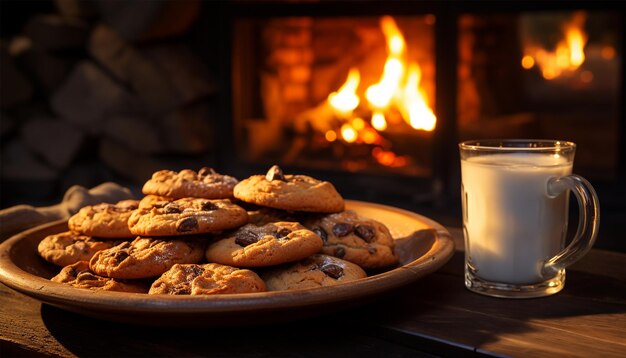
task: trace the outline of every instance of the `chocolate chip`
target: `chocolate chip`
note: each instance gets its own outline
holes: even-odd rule
[[[347,235],[351,233],[354,229],[353,225],[346,223],[338,223],[334,225],[332,230],[335,235],[339,237],[342,237]]]
[[[268,171],[266,175],[266,180],[271,181],[275,180],[286,181],[284,174],[282,170],[279,166],[275,165],[268,170]]]
[[[99,278],[93,274],[87,271],[83,271],[78,274],[76,278],[77,281],[96,280],[100,279]]]
[[[179,232],[188,232],[198,228],[198,222],[196,218],[194,217],[186,217],[177,222],[176,229]]]
[[[217,205],[209,201],[204,201],[201,206],[201,210],[206,211],[211,211],[218,210],[219,208]]]
[[[343,247],[339,246],[340,247],[335,248],[334,252],[334,256],[339,258],[343,258],[345,255],[345,249]]]
[[[311,230],[314,232],[314,233],[321,237],[324,242],[327,242],[328,238],[328,235],[326,231],[321,227],[316,227]]]
[[[292,231],[286,228],[283,228],[279,230],[274,234],[275,237],[279,239],[282,238],[287,238],[287,237]]]
[[[245,247],[251,244],[255,243],[260,240],[259,239],[258,235],[250,231],[241,231],[236,234],[236,236],[235,243],[243,247]]]
[[[178,204],[174,203],[168,203],[164,208],[164,210],[166,214],[181,213],[182,211]]]
[[[171,203],[172,202],[166,201],[159,201],[152,204],[152,207],[157,208],[163,208],[167,206],[167,205]]]
[[[216,171],[213,169],[209,167],[203,167],[198,171],[198,175],[201,177],[208,176],[206,175],[216,174]]]
[[[116,251],[113,255],[112,257],[114,261],[118,264],[125,260],[126,258],[130,256],[130,254],[126,251]]]
[[[372,246],[368,246],[368,251],[370,254],[374,254],[378,251],[377,250],[376,248]]]
[[[366,225],[357,225],[355,229],[355,232],[357,236],[361,238],[367,242],[371,242],[371,241],[375,236],[375,230],[372,226]]]
[[[200,276],[204,271],[204,270],[205,269],[200,266],[193,265],[191,269],[191,273],[193,278]]]
[[[327,275],[335,279],[337,279],[343,276],[343,268],[337,265],[333,264],[325,264],[319,269]]]

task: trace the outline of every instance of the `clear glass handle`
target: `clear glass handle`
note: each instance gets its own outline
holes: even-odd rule
[[[594,243],[599,229],[600,217],[600,212],[599,201],[596,192],[587,180],[577,175],[570,175],[562,177],[550,179],[548,183],[548,194],[552,196],[556,196],[569,190],[573,193],[577,200],[579,208],[579,221],[577,231],[571,243],[564,249],[544,264],[543,273],[546,277],[553,276],[563,269],[577,261],[582,257],[590,250]]]

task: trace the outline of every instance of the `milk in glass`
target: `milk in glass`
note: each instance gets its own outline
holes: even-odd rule
[[[517,284],[530,284],[546,280],[541,271],[543,263],[561,250],[567,229],[568,192],[552,198],[547,192],[548,180],[552,177],[560,177],[572,173],[572,163],[568,164],[566,159],[556,154],[524,153],[506,153],[471,157],[461,161],[464,229],[466,237],[466,255],[469,255],[469,263],[477,277],[489,281]]]

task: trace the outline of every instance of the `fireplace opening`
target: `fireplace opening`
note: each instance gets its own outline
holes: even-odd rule
[[[407,17],[293,17],[262,19],[241,19],[234,23],[234,36],[237,40],[233,51],[236,77],[233,100],[235,129],[240,158],[244,161],[274,163],[310,169],[422,177],[432,176],[432,141],[437,119],[434,113],[434,15]]]

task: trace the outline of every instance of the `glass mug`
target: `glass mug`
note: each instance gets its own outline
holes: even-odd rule
[[[584,256],[592,246],[597,236],[600,216],[598,198],[592,186],[583,178],[572,173],[576,145],[572,142],[549,140],[487,140],[467,141],[459,144],[461,161],[463,224],[465,243],[465,286],[472,291],[494,297],[521,298],[547,296],[558,292],[565,286],[565,268]],[[568,222],[569,195],[570,190],[577,199],[580,213],[577,232],[569,245],[565,247]]]

